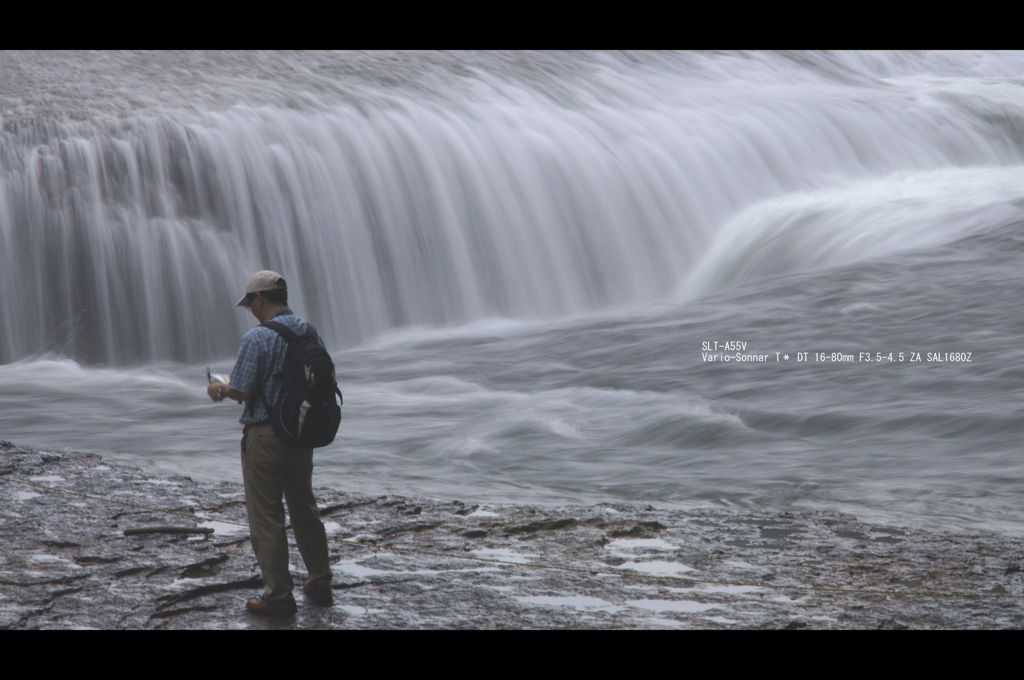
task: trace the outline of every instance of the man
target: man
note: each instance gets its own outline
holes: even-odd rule
[[[227,397],[247,404],[239,421],[244,425],[241,452],[243,477],[252,544],[265,586],[264,594],[246,601],[247,611],[259,615],[291,614],[297,610],[293,595],[282,495],[286,501],[297,544],[309,575],[302,591],[313,604],[327,607],[332,604],[331,577],[326,536],[312,489],[313,450],[294,447],[277,436],[270,425],[267,406],[275,403],[282,389],[279,377],[283,370],[287,344],[279,334],[270,328],[256,326],[242,337],[238,356],[228,383],[211,383],[207,394],[216,402]],[[279,273],[261,270],[252,276],[238,305],[247,308],[261,324],[272,319],[301,334],[307,331],[308,324],[288,308],[286,281]]]

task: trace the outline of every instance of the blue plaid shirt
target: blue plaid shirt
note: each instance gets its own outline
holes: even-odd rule
[[[239,353],[229,379],[230,387],[247,395],[248,399],[239,422],[246,425],[263,423],[269,421],[269,414],[260,395],[261,391],[267,404],[274,404],[279,396],[282,388],[281,376],[283,372],[287,343],[276,331],[258,325],[247,332],[241,339]],[[293,313],[290,309],[284,309],[270,318],[285,325],[298,334],[304,334],[308,328],[307,322]]]

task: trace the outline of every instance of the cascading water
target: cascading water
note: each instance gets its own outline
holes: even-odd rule
[[[730,221],[741,219],[751,234],[794,194],[835,193],[871,180],[883,196],[888,177],[972,167],[977,184],[994,171],[1001,185],[1013,184],[1021,157],[1019,94],[1002,81],[988,88],[977,77],[1011,76],[1024,64],[1024,57],[891,56],[739,55],[547,55],[539,69],[515,68],[530,55],[474,55],[435,64],[412,86],[416,55],[380,57],[381,65],[409,76],[377,83],[358,72],[337,75],[333,89],[322,90],[327,55],[254,56],[250,75],[243,55],[207,60],[203,85],[223,90],[191,95],[193,73],[173,69],[174,55],[51,56],[44,65],[53,80],[62,66],[82,61],[113,80],[144,60],[162,80],[140,82],[120,99],[82,85],[80,117],[34,90],[4,121],[0,207],[0,289],[15,293],[4,307],[0,362],[52,350],[86,361],[116,364],[162,359],[195,361],[231,351],[244,324],[229,306],[250,272],[265,267],[285,272],[304,311],[320,322],[337,347],[348,347],[391,328],[460,324],[486,316],[544,318],[666,298],[700,267],[729,267],[707,255],[724,249],[737,258],[757,257]],[[828,211],[808,200],[787,221],[810,222],[788,254],[797,266],[818,263],[816,225],[829,232]],[[32,65],[32,55],[6,55],[7,65]],[[967,94],[957,84],[961,72],[974,76]],[[968,93],[988,104],[964,107]]]
[[[336,356],[347,403],[343,437],[320,460],[336,483],[440,494],[466,491],[537,500],[635,499],[840,507],[956,526],[1013,524],[1018,518],[996,501],[1015,494],[1013,444],[1021,420],[1012,405],[1019,378],[1019,275],[1024,176],[1024,53],[5,53],[0,60],[0,436],[29,444],[86,447],[172,469],[233,479],[237,461],[212,457],[237,445],[227,412],[206,402],[199,379],[207,362],[227,373],[239,337],[254,321],[233,306],[252,271],[269,267],[288,277],[295,309],[318,325]],[[961,367],[719,367],[701,362],[702,342],[738,336],[764,351],[924,349],[933,345],[975,351],[976,363]],[[935,471],[942,489],[924,486],[922,470]]]

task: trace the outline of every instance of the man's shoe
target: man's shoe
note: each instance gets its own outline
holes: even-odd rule
[[[289,596],[288,598],[279,600],[269,600],[262,596],[249,598],[246,603],[246,608],[251,614],[264,616],[285,615],[295,614],[297,610],[297,606],[293,597]]]
[[[303,587],[303,593],[314,605],[327,607],[333,605],[333,594],[329,584],[314,585],[311,583],[306,583]]]

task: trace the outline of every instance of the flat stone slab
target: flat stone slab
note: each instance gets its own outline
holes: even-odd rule
[[[1024,624],[1024,539],[993,534],[953,534],[871,525],[837,512],[764,513],[709,509],[679,511],[624,504],[553,507],[468,503],[393,496],[372,497],[319,488],[317,495],[328,534],[334,582],[334,605],[326,609],[304,602],[297,586],[298,614],[266,620],[246,613],[244,600],[263,591],[248,537],[241,484],[196,482],[185,476],[160,477],[89,454],[33,450],[0,441],[0,527],[5,547],[0,559],[0,629],[606,629],[780,629],[1021,628]],[[304,565],[292,542],[292,572],[298,587],[304,578]]]

